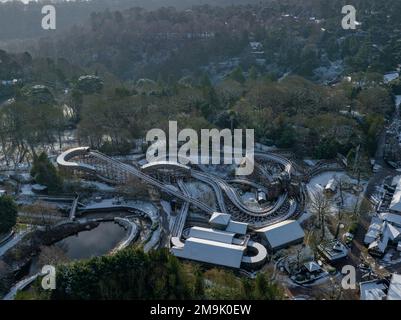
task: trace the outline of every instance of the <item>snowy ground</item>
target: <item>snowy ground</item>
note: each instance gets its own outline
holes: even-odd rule
[[[314,193],[318,192],[322,192],[329,181],[334,178],[340,180],[345,181],[347,184],[355,186],[358,184],[357,180],[350,177],[344,172],[336,172],[326,172],[318,175],[311,179],[307,186],[308,194],[311,199],[315,198],[314,197]],[[351,211],[354,210],[356,204],[358,200],[358,195],[350,190],[343,190],[344,208]],[[340,200],[340,193],[338,189],[335,194],[331,197],[332,201],[331,212],[333,214],[337,213],[338,209],[338,204]],[[365,189],[367,185],[367,181],[361,180],[360,185]]]
[[[93,187],[100,191],[111,192],[115,191],[115,188],[105,183],[94,181],[87,181],[82,179],[81,182],[82,185],[88,187]]]
[[[32,185],[30,184],[25,184],[21,186],[21,195],[30,196],[31,196],[35,195],[33,191],[32,190]]]
[[[195,198],[203,201],[209,206],[213,208],[216,208],[216,201],[214,193],[211,187],[203,183],[197,181],[195,182],[190,182],[186,183],[186,186],[191,196]]]

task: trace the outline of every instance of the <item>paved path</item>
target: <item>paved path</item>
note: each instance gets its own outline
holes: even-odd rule
[[[4,254],[21,240],[30,230],[29,229],[17,233],[8,241],[7,242],[0,246],[0,256],[2,256]]]

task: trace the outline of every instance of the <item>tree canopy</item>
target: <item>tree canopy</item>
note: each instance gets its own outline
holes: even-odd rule
[[[17,207],[14,201],[11,197],[7,196],[0,196],[0,234],[8,232],[16,223],[17,219]]]

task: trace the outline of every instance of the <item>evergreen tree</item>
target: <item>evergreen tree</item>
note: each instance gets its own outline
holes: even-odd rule
[[[42,152],[40,155],[34,158],[33,165],[31,171],[31,175],[34,179],[36,183],[44,185],[48,187],[49,192],[56,192],[61,190],[63,182],[56,169],[50,161],[46,153]]]
[[[7,196],[1,196],[0,199],[0,234],[8,232],[16,223],[17,219],[17,207],[14,201],[11,197]]]

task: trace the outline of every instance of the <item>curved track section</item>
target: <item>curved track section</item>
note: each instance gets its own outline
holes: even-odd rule
[[[250,208],[242,202],[242,200],[235,190],[224,180],[216,176],[207,174],[203,172],[192,171],[192,176],[195,178],[203,177],[204,181],[210,181],[207,183],[217,183],[224,192],[231,202],[241,211],[251,216],[256,217],[265,217],[269,215],[273,212],[277,210],[286,200],[288,195],[286,193],[280,196],[275,204],[271,206],[264,208]]]
[[[286,172],[291,176],[294,172],[294,168],[292,162],[284,157],[280,155],[271,153],[270,154],[260,153],[256,153],[255,151],[254,155],[255,159],[261,159],[267,161],[278,163],[282,166],[283,166],[285,172]]]
[[[257,242],[250,240],[249,240],[247,244],[248,247],[252,248],[252,250],[257,252],[256,255],[251,256],[247,255],[244,255],[242,259],[242,263],[246,264],[245,265],[253,267],[262,265],[265,261],[268,255],[266,248],[261,244]]]
[[[224,180],[217,176],[204,172],[191,169],[191,176],[196,179],[201,181],[211,186],[215,192],[219,206],[222,212],[227,212],[223,195],[221,191],[222,189],[226,195],[229,199],[238,209],[247,214],[251,216],[258,217],[265,217],[269,215],[278,209],[286,201],[287,197],[286,193],[280,196],[277,201],[273,206],[262,208],[250,208],[245,204],[243,202],[241,198],[232,186]],[[168,166],[172,167],[176,164],[170,162]],[[146,168],[150,168],[152,164],[145,164]],[[159,166],[159,162],[155,162],[155,166]],[[181,168],[182,165],[177,164],[177,168]],[[252,183],[250,184],[258,186],[257,184]],[[244,182],[243,180],[240,181]]]
[[[83,147],[79,148],[71,149],[72,154],[68,151],[61,154],[57,159],[57,163],[61,166],[75,170],[79,170],[93,174],[97,174],[100,169],[101,172],[102,167],[98,168],[95,164],[94,166],[68,160],[76,156],[91,156],[101,161],[113,169],[122,171],[128,175],[132,175],[148,184],[153,186],[163,191],[184,201],[189,202],[201,210],[211,214],[214,210],[200,201],[184,194],[165,185],[158,180],[142,172],[134,167],[114,159],[96,151],[92,151],[87,147]]]
[[[178,198],[189,204],[183,205],[181,214],[189,210],[189,205],[191,204],[210,215],[215,210],[208,206],[198,199],[191,197],[185,188],[185,184],[181,181],[179,184],[181,191],[172,188],[151,176],[132,166],[93,150],[87,147],[82,147],[69,150],[61,154],[57,159],[59,166],[76,170],[80,170],[104,179],[119,181],[117,178],[123,178],[132,175],[148,184],[153,186],[166,193]],[[251,208],[246,205],[233,187],[228,182],[217,176],[204,172],[190,169],[190,173],[192,177],[205,183],[211,186],[215,193],[217,202],[221,212],[230,212],[237,220],[247,222],[254,226],[260,227],[276,223],[289,218],[295,213],[297,205],[295,200],[288,197],[287,193],[282,194],[272,206],[260,208]],[[294,169],[291,162],[284,157],[274,154],[270,154],[254,153],[256,158],[279,165],[289,175],[293,174]],[[91,157],[93,161],[88,163],[72,161],[73,157],[81,157],[84,161]],[[174,235],[179,236],[183,229],[180,221]],[[227,207],[226,199],[235,206]],[[179,169],[188,168],[177,163]],[[169,167],[174,167],[174,163],[169,162]],[[152,167],[149,163],[146,168]],[[156,163],[158,167],[162,163]]]

